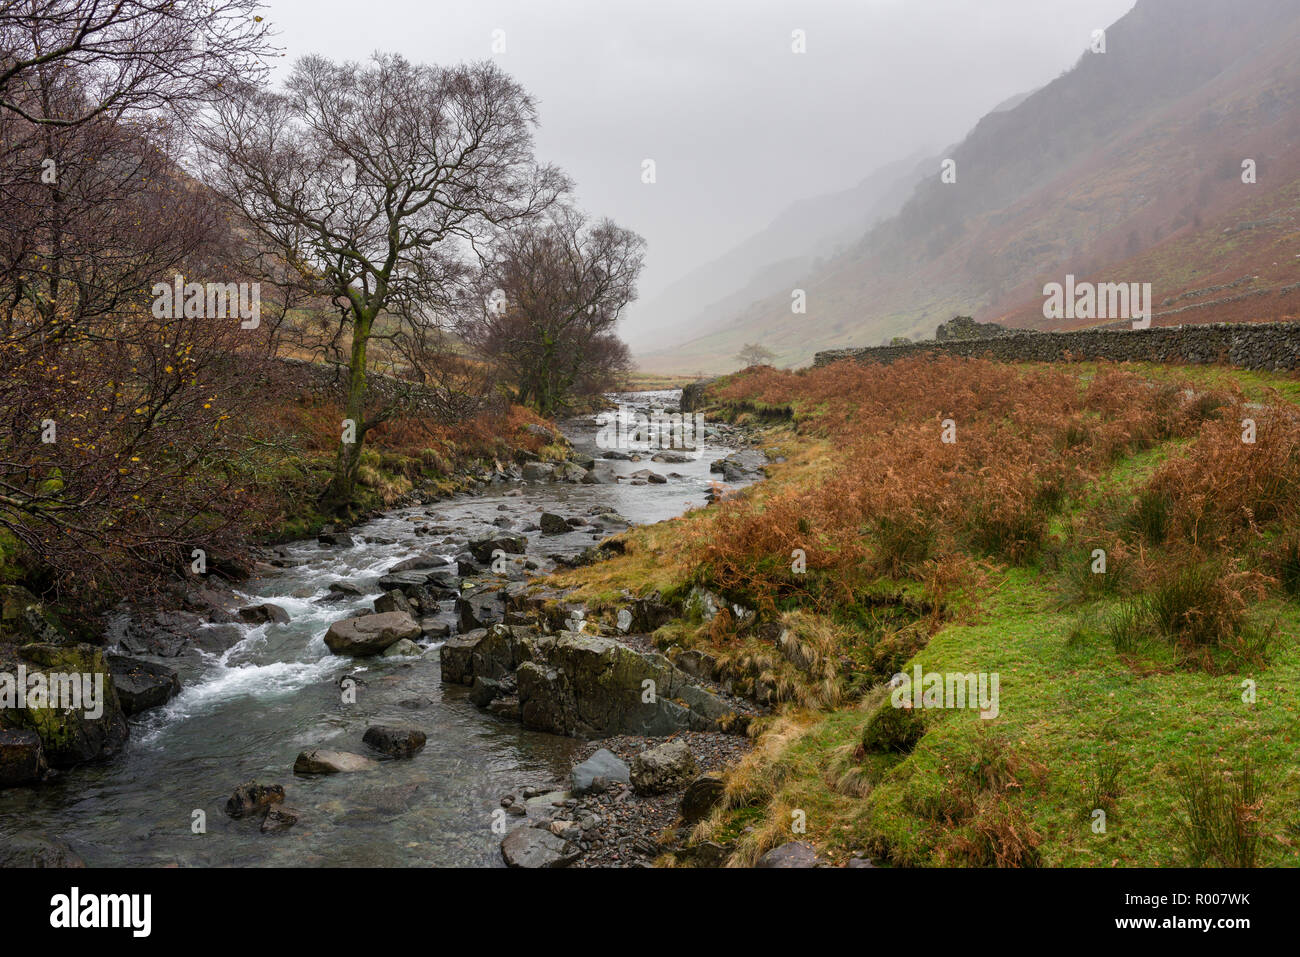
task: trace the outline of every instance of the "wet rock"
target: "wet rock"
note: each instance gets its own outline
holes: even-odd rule
[[[29,681],[34,673],[44,674],[51,697],[54,691],[51,676],[73,676],[75,681],[59,681],[60,707],[34,706],[30,696],[24,708],[10,707],[0,709],[0,723],[11,729],[34,730],[40,737],[46,762],[53,768],[64,768],[116,754],[125,745],[129,732],[126,717],[116,693],[107,661],[102,649],[83,643],[61,644],[31,643],[17,649],[17,659],[9,658],[4,649],[0,649],[0,675],[16,676],[20,665],[26,670]],[[0,678],[0,691],[7,695],[5,679]],[[70,697],[75,706],[69,707],[64,704]],[[48,696],[45,705],[55,703]]]
[[[287,623],[291,620],[288,612],[280,606],[270,603],[263,603],[257,605],[240,608],[237,613],[239,620],[251,624],[276,623]]]
[[[486,634],[476,643],[472,653],[472,674],[476,677],[499,679],[511,674],[523,663],[533,658],[535,632],[528,627],[502,625],[498,624],[488,629]]]
[[[0,846],[0,868],[85,868],[85,863],[65,842],[40,835],[20,834],[8,836]]]
[[[527,662],[519,667],[516,676],[518,689],[520,717],[525,727],[556,734],[569,735],[576,734],[580,725],[572,689],[566,675],[559,669],[532,662]]]
[[[423,636],[429,639],[440,639],[448,637],[451,631],[451,624],[432,618],[423,618],[419,622]]]
[[[110,671],[119,700],[126,715],[130,716],[164,704],[180,692],[181,688],[178,672],[165,666],[142,660],[118,655],[109,655],[108,660]]]
[[[374,613],[379,614],[393,612],[397,612],[411,616],[415,616],[411,604],[404,593],[396,589],[392,589],[377,597],[373,603]]]
[[[400,592],[410,600],[418,602],[423,606],[434,607],[439,601],[454,597],[460,589],[460,580],[447,568],[435,570],[413,570],[387,574],[378,580],[378,587],[386,592],[395,590]]]
[[[349,773],[368,770],[377,766],[377,761],[355,753],[321,748],[315,748],[299,753],[292,770],[297,774],[320,774]]]
[[[401,639],[417,639],[421,634],[419,626],[410,615],[397,612],[389,612],[346,619],[331,625],[325,636],[325,642],[332,654],[358,657],[379,654]]]
[[[566,631],[536,646],[544,659],[525,678],[523,665],[518,676],[521,713],[526,726],[561,734],[614,734],[667,735],[682,730],[715,730],[723,719],[733,715],[734,708],[718,696],[689,682],[684,674],[671,666],[662,655],[641,653],[610,639]]]
[[[526,540],[523,536],[503,536],[505,535],[473,540],[468,544],[468,548],[474,560],[482,565],[489,565],[493,559],[493,553],[498,550],[506,554],[525,554]]]
[[[477,629],[448,639],[440,648],[440,661],[441,677],[444,682],[470,684],[474,676],[472,660],[473,652],[477,645],[487,634],[486,629]]]
[[[441,556],[424,554],[411,557],[398,562],[389,568],[384,574],[391,574],[409,571],[441,569],[446,568],[446,562]]]
[[[0,788],[36,783],[43,779],[48,772],[40,737],[35,731],[27,729],[0,730]]]
[[[244,639],[246,633],[235,624],[224,623],[201,626],[193,632],[192,641],[194,647],[210,653],[219,654],[229,649]]]
[[[545,534],[563,534],[570,531],[570,527],[564,518],[554,513],[544,512],[540,518],[540,529]]]
[[[518,827],[505,836],[501,845],[501,854],[507,866],[514,868],[554,868],[567,866],[579,857],[579,850],[576,845],[540,828],[530,827]]]
[[[400,758],[409,758],[424,748],[427,739],[425,733],[415,728],[380,725],[371,725],[364,734],[363,741],[372,748],[391,757]]]
[[[633,788],[639,795],[653,795],[675,790],[685,785],[696,774],[696,762],[687,744],[679,739],[637,754],[632,760],[630,774]]]
[[[260,827],[260,832],[264,834],[279,833],[287,830],[299,821],[299,813],[296,809],[273,806],[268,809]]]
[[[365,594],[362,589],[353,583],[344,581],[330,583],[328,587],[328,593],[327,600],[338,601],[361,597]]]
[[[540,462],[526,462],[522,467],[522,475],[524,480],[533,481],[540,481],[549,479],[554,477],[555,467],[553,464]]]
[[[605,791],[610,783],[628,783],[630,772],[628,765],[608,750],[602,748],[585,761],[573,768],[571,772],[571,791],[577,795],[583,795],[593,791]]]
[[[706,817],[722,798],[726,787],[719,775],[705,774],[694,779],[687,787],[681,801],[680,813],[685,825],[692,825]]]
[[[690,456],[684,453],[673,451],[664,451],[656,454],[651,457],[651,461],[658,463],[675,464],[687,463],[693,460]]]
[[[334,531],[323,531],[316,537],[319,544],[326,547],[352,547],[355,543],[353,538],[348,532]]]
[[[504,683],[496,679],[480,677],[476,676],[473,680],[469,696],[472,703],[481,708],[486,708],[496,699],[505,693]]]
[[[402,639],[390,646],[382,653],[382,657],[386,658],[401,657],[417,657],[423,655],[424,649],[414,642],[408,639]]]
[[[239,786],[227,801],[225,807],[227,814],[234,818],[242,818],[284,801],[285,793],[283,786],[277,784],[265,785],[251,780]]]
[[[454,608],[456,613],[460,633],[487,627],[502,620],[505,614],[505,593],[498,587],[486,587],[468,592],[456,598]]]
[[[159,611],[151,613],[118,617],[111,620],[107,629],[106,644],[118,646],[129,654],[168,658],[181,656],[189,650],[189,635],[199,636],[210,627],[195,613],[176,611]],[[231,626],[237,635],[236,641],[243,636],[236,626]]]
[[[810,868],[818,866],[819,859],[815,848],[806,842],[788,842],[767,852],[759,858],[755,865],[756,868]]]

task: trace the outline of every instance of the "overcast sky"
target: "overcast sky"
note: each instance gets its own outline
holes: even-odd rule
[[[641,233],[649,243],[641,300],[768,224],[789,201],[850,187],[874,168],[924,148],[937,150],[960,139],[983,114],[1009,96],[1041,86],[1075,64],[1096,29],[1106,27],[1134,6],[1130,0],[531,0],[265,0],[288,64],[301,54],[320,53],[335,59],[363,59],[376,50],[399,52],[413,61],[441,63],[494,58],[537,98],[540,114],[538,155],[563,167],[576,182],[581,206]],[[647,157],[656,161],[657,183],[641,183],[641,163]],[[792,53],[792,30],[806,34],[806,54]],[[505,51],[493,54],[494,31],[504,31]]]

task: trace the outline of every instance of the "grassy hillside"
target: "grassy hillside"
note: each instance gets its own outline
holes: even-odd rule
[[[758,341],[778,354],[777,365],[803,364],[821,349],[877,344],[893,336],[930,337],[936,325],[956,314],[1042,327],[1042,285],[1071,273],[1084,280],[1149,282],[1162,311],[1231,297],[1233,293],[1182,296],[1245,278],[1258,296],[1179,314],[1167,321],[1271,320],[1296,316],[1294,285],[1300,278],[1294,251],[1300,176],[1300,76],[1293,50],[1300,41],[1300,8],[1274,0],[1223,4],[1207,0],[1144,0],[1108,30],[1105,54],[1086,54],[1075,68],[1009,110],[988,115],[954,151],[956,183],[941,183],[938,167],[919,187],[898,216],[868,232],[854,248],[798,281],[807,294],[807,315],[792,315],[789,290],[719,318],[709,333],[670,351],[641,357],[642,368],[655,371],[732,369],[741,344]],[[1242,183],[1242,160],[1256,160],[1257,183]]]
[[[695,602],[653,636],[671,658],[692,651],[714,665],[714,677],[773,705],[773,714],[755,724],[756,749],[728,775],[725,801],[694,835],[729,846],[738,865],[787,840],[809,839],[834,860],[861,853],[898,866],[1293,865],[1300,862],[1299,714],[1300,554],[1300,378],[1228,370],[1098,365],[1001,365],[981,360],[922,358],[884,366],[843,364],[796,374],[758,369],[711,386],[715,414],[751,421],[780,420],[767,437],[781,458],[768,481],[716,506],[624,536],[624,554],[560,579],[599,609],[625,602],[624,590],[678,600],[699,586],[756,613],[705,618]],[[919,666],[927,673],[999,675],[997,717],[962,707],[895,707],[888,681]]]

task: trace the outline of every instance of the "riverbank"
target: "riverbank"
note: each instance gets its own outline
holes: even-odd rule
[[[711,509],[625,534],[621,554],[554,579],[597,612],[653,594],[681,609],[650,635],[653,646],[772,709],[749,724],[755,747],[726,771],[722,798],[667,863],[934,866],[1275,866],[1295,862],[1300,792],[1291,768],[1296,739],[1296,643],[1300,630],[1294,526],[1300,504],[1300,427],[1294,376],[1230,370],[1096,364],[1061,367],[928,357],[883,366],[843,364],[796,374],[757,370],[711,383],[702,396],[710,416],[766,426],[764,441],[777,461],[753,492]],[[955,675],[971,695],[953,700],[911,688],[917,669],[949,688]]]
[[[78,856],[91,865],[384,864],[501,865],[500,836],[493,832],[492,812],[503,794],[523,781],[564,779],[583,746],[581,739],[546,733],[476,705],[470,688],[443,680],[439,654],[447,637],[506,620],[505,595],[521,595],[535,576],[588,560],[588,550],[635,524],[653,523],[704,504],[713,488],[710,463],[731,453],[730,434],[715,433],[684,464],[595,458],[595,422],[566,423],[566,464],[526,460],[475,474],[473,489],[425,504],[400,506],[349,528],[275,546],[259,546],[248,554],[249,577],[223,586],[191,587],[178,607],[122,609],[107,636],[110,647],[176,673],[181,692],[129,719],[130,736],[104,760],[75,763],[41,784],[0,790],[0,837],[49,860]],[[323,637],[335,622],[364,617],[405,601],[420,632],[413,644],[390,655],[354,659],[329,653]],[[260,835],[268,813],[232,818],[224,808],[239,783],[250,780],[280,788],[296,822]],[[347,752],[375,761],[356,774],[294,774],[298,756],[317,749]],[[371,725],[417,728],[426,741],[410,758],[394,758],[366,743]],[[490,545],[520,541],[497,575]],[[195,811],[202,811],[206,832],[192,832]],[[648,467],[664,480],[656,483],[640,474]]]

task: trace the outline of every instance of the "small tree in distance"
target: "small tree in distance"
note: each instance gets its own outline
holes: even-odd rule
[[[752,366],[769,364],[777,356],[774,352],[759,344],[746,344],[738,354],[737,358],[742,364],[742,368],[748,368]]]

